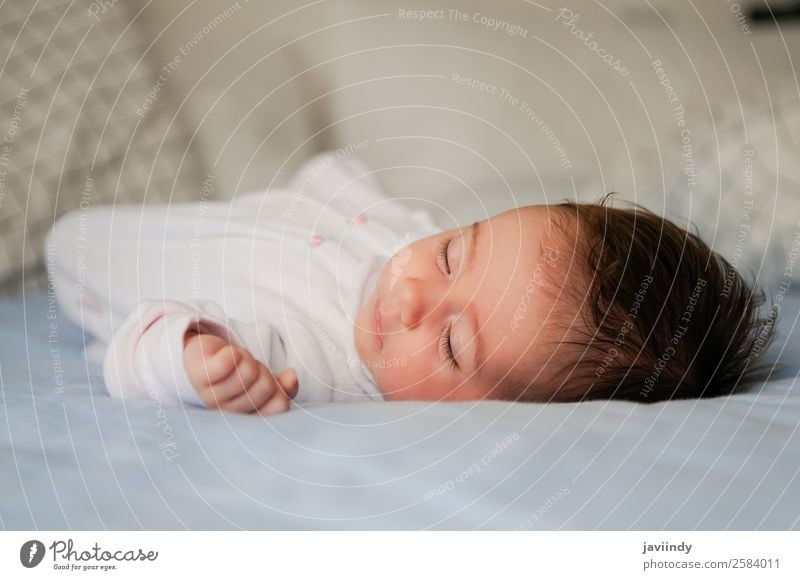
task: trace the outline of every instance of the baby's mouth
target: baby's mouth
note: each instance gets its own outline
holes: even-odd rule
[[[382,328],[382,322],[380,312],[380,299],[376,299],[374,307],[372,320],[373,324],[373,333],[375,340],[376,350],[381,351],[383,347]]]

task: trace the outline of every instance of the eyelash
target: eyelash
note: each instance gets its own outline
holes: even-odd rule
[[[448,260],[448,251],[452,238],[441,240],[437,254],[437,262],[441,270],[445,271],[445,274],[449,276],[451,272]]]
[[[449,362],[451,368],[458,368],[458,364],[454,355],[450,341],[451,335],[452,321],[448,323],[443,331],[439,341],[440,352],[444,353],[445,357]],[[450,266],[448,260],[448,251],[452,238],[447,238],[440,242],[437,254],[437,262],[441,270],[448,276],[451,274]]]
[[[450,340],[451,334],[452,322],[448,322],[439,340],[440,351],[444,353],[450,364],[451,368],[458,368],[458,364],[455,358]]]

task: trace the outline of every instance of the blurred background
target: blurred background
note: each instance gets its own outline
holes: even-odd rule
[[[693,223],[714,248],[772,288],[781,283],[800,230],[800,90],[795,59],[800,49],[800,26],[793,24],[797,2],[618,0],[415,2],[375,1],[215,1],[180,2],[46,0],[38,3],[4,2],[0,8],[0,291],[6,296],[44,285],[43,239],[55,218],[68,210],[112,203],[169,203],[198,198],[205,185],[215,200],[285,185],[296,168],[313,153],[330,149],[365,158],[388,193],[431,211],[445,228],[522,204],[596,199],[609,190],[667,216]]]

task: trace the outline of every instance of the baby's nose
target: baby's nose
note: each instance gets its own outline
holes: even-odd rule
[[[426,314],[425,288],[421,280],[411,277],[405,277],[398,288],[399,294],[400,316],[401,323],[405,329],[413,329],[420,323]]]

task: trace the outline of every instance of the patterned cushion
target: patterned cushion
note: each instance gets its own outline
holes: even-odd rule
[[[7,2],[0,4],[0,94],[0,294],[11,294],[25,287],[41,286],[44,281],[43,239],[56,217],[74,208],[116,202],[158,202],[196,196],[205,176],[192,149],[186,150],[192,132],[172,113],[177,107],[170,103],[167,89],[160,92],[148,110],[141,110],[157,79],[160,66],[149,61],[147,46],[134,25],[125,3],[96,3],[47,0],[37,3]]]

